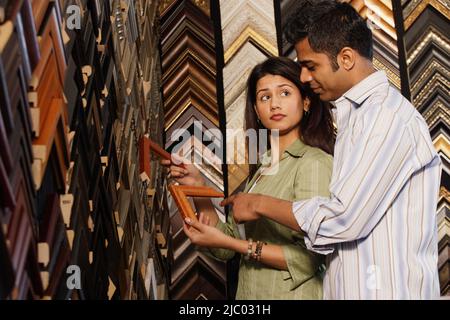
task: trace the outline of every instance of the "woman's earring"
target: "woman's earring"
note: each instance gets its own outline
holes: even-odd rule
[[[308,110],[304,112],[304,114],[305,118],[306,118],[310,116],[310,111]]]
[[[260,119],[258,117],[257,119],[257,123],[258,125],[262,125],[262,123]]]

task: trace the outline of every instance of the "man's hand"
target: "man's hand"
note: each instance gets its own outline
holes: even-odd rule
[[[265,195],[240,193],[226,199],[221,202],[222,207],[229,204],[233,206],[233,216],[236,222],[240,223],[259,219],[263,216],[288,227],[296,231],[301,231],[300,227],[292,211],[292,202],[275,198]]]
[[[256,209],[258,204],[260,200],[260,196],[257,194],[243,193],[239,193],[223,200],[220,205],[222,206],[231,205],[233,208],[233,216],[236,222],[236,223],[240,223],[259,219],[262,216],[258,213]]]

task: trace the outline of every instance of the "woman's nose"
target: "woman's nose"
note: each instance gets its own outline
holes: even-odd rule
[[[275,97],[274,96],[271,100],[271,104],[270,106],[271,110],[273,110],[279,108],[280,108],[280,103],[279,98]]]

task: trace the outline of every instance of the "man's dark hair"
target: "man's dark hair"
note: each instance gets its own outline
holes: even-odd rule
[[[294,45],[303,39],[308,38],[311,48],[316,52],[326,53],[330,58],[334,71],[338,70],[337,57],[342,48],[349,47],[355,50],[361,55],[371,61],[373,57],[373,44],[372,33],[364,20],[356,11],[352,6],[346,3],[338,3],[333,0],[304,0],[297,11],[289,17],[284,30],[285,36],[288,41]]]

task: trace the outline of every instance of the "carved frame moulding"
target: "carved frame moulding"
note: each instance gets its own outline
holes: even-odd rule
[[[167,41],[174,41],[177,37],[175,35],[184,29],[194,28],[197,37],[201,37],[204,39],[212,38],[207,35],[213,35],[214,32],[207,16],[188,0],[184,0],[179,2],[172,13],[161,15],[161,45],[163,49],[162,51],[165,52],[164,48]]]
[[[202,124],[202,131],[210,129],[217,129],[217,126],[206,117],[197,109],[195,105],[191,104],[184,108],[184,112],[179,114],[179,116],[175,119],[173,123],[166,127],[166,148],[170,149],[174,142],[170,140],[174,131],[180,128],[190,128],[196,120]],[[220,139],[220,136],[216,136],[217,139]]]
[[[176,92],[179,85],[187,78],[193,79],[191,81],[198,83],[203,92],[210,97],[210,100],[214,101],[216,96],[215,75],[215,71],[193,55],[188,53],[181,57],[181,60],[175,65],[165,72],[164,77],[162,80],[164,87],[163,93],[166,98],[171,96]]]
[[[411,2],[412,6],[407,6],[404,10],[405,30],[408,30],[415,22],[420,16],[427,8],[428,6],[432,6],[439,12],[448,20],[450,19],[450,7],[445,0],[416,0]]]
[[[196,30],[181,30],[179,36],[172,42],[168,44],[163,56],[162,66],[163,70],[168,70],[175,65],[178,65],[185,55],[191,55],[196,59],[204,63],[211,73],[215,73],[214,70],[216,69],[215,52],[213,44],[193,32]]]
[[[176,102],[166,107],[165,120],[165,124],[166,130],[171,127],[176,120],[184,112],[191,106],[193,106],[204,116],[217,127],[219,125],[217,109],[213,109],[210,107],[215,105],[209,101],[205,101],[206,96],[201,94],[197,88],[187,83],[183,85],[182,89],[186,90],[179,90],[182,95]]]
[[[260,45],[262,50],[266,50],[272,55],[278,55],[274,11],[274,2],[271,0],[220,0],[224,54],[225,56],[225,63],[236,53],[245,41],[254,41],[256,45]]]

